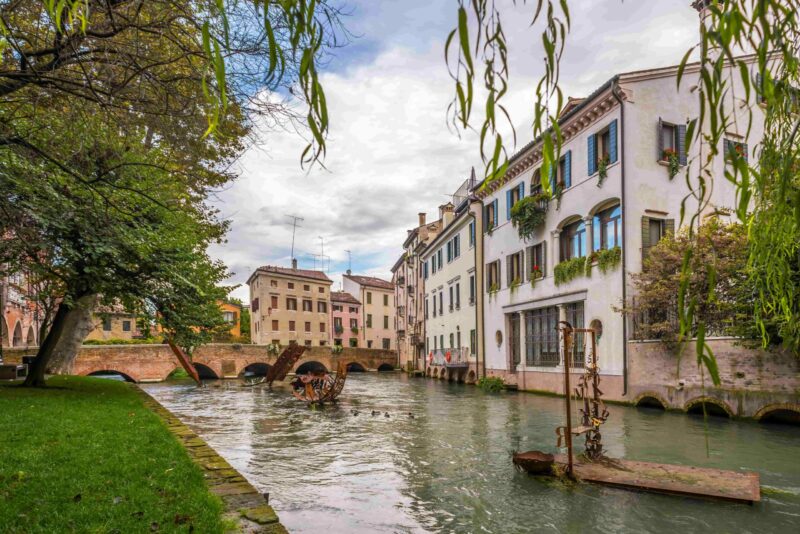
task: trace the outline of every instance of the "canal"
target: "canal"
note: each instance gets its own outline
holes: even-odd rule
[[[187,423],[261,491],[270,493],[270,501],[291,533],[487,532],[492,533],[543,532],[797,532],[800,516],[800,428],[708,418],[709,457],[706,452],[703,418],[647,409],[612,406],[602,437],[610,455],[623,458],[760,472],[764,501],[754,506],[631,492],[591,485],[565,485],[559,482],[538,480],[511,467],[512,451],[538,449],[555,452],[555,427],[563,423],[563,399],[513,392],[489,394],[475,387],[407,377],[397,373],[351,374],[337,406],[312,410],[292,398],[287,384],[278,384],[272,392],[263,387],[245,388],[236,381],[216,381],[201,389],[185,382],[149,384],[142,387]]]

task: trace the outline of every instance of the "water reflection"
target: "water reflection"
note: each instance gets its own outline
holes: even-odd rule
[[[538,480],[512,469],[511,451],[537,449],[554,451],[554,428],[563,422],[563,399],[525,394],[485,394],[476,388],[390,374],[352,374],[337,406],[312,411],[291,397],[287,386],[244,388],[234,381],[218,382],[200,390],[188,384],[150,384],[143,387],[190,425],[260,489],[271,494],[271,501],[289,531],[318,533],[431,532],[691,532],[707,530],[723,532],[796,532],[800,511],[800,428],[708,419],[709,457],[706,453],[703,419],[666,412],[613,406],[602,436],[610,455],[643,460],[758,471],[771,493],[756,507],[623,491],[591,485],[566,486],[557,482]]]

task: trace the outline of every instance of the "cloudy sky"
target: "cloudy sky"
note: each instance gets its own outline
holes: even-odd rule
[[[447,128],[446,110],[454,91],[444,60],[444,40],[456,21],[457,0],[343,0],[351,13],[344,22],[355,37],[351,45],[339,50],[322,75],[331,121],[326,168],[303,172],[298,161],[305,142],[296,134],[282,131],[264,135],[262,145],[250,149],[240,160],[238,181],[215,197],[214,203],[232,224],[227,243],[212,250],[234,273],[229,283],[243,285],[233,293],[247,302],[246,280],[256,267],[267,264],[290,265],[292,233],[290,214],[302,217],[295,239],[295,254],[301,268],[313,268],[324,241],[324,255],[330,256],[329,273],[337,289],[348,264],[347,250],[351,251],[353,272],[390,278],[390,268],[401,252],[407,230],[415,226],[418,212],[427,212],[429,221],[436,218],[439,207],[469,175],[471,167],[482,168],[475,134],[456,135]],[[571,0],[572,27],[562,65],[561,83],[566,95],[585,96],[616,73],[676,64],[696,39],[697,15],[687,0]],[[531,140],[530,120],[535,84],[542,72],[540,29],[528,26],[536,0],[528,0],[527,5],[503,8],[503,23],[510,50],[511,89],[507,105],[517,128],[518,148]]]

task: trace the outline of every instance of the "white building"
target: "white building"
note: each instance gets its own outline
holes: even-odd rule
[[[477,301],[479,289],[476,267],[476,239],[478,235],[475,216],[470,210],[470,192],[475,180],[467,180],[454,196],[454,202],[444,206],[441,216],[442,230],[421,254],[424,283],[424,315],[425,323],[426,375],[474,382],[478,374],[477,366],[478,344],[477,319]]]
[[[688,65],[680,89],[676,90],[676,66],[616,75],[587,98],[570,100],[559,121],[564,139],[555,182],[563,189],[559,200],[549,200],[543,222],[530,239],[522,240],[511,220],[511,206],[540,189],[541,140],[534,141],[512,157],[507,176],[475,191],[484,204],[484,339],[487,374],[500,376],[521,389],[563,392],[564,355],[560,354],[557,327],[561,319],[577,327],[594,327],[601,333],[597,350],[604,391],[608,398],[623,398],[626,393],[627,341],[630,337],[629,326],[617,309],[630,297],[630,274],[641,270],[643,255],[665,234],[680,225],[681,204],[688,192],[684,174],[686,163],[696,176],[698,153],[685,154],[683,136],[687,123],[698,116],[698,96],[691,89],[698,74],[698,65]],[[737,205],[734,186],[724,178],[725,157],[721,154],[713,164],[714,182],[707,213]],[[561,262],[601,252],[612,263],[603,274],[598,261],[591,262],[590,277],[573,269],[572,278],[557,284],[553,273],[586,261]],[[760,140],[761,127],[759,120],[745,140],[746,120],[741,120],[726,133],[726,147]],[[681,166],[679,175],[671,179],[665,153],[668,148],[677,151]],[[745,95],[735,72],[733,90],[728,94]],[[585,354],[579,353],[572,365],[579,373]],[[697,205],[688,201],[685,213],[692,214]],[[540,272],[542,277],[531,284],[531,272]],[[612,259],[615,252],[620,252],[617,265]]]

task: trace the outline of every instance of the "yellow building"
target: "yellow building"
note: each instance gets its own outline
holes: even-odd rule
[[[256,344],[274,344],[285,345],[296,343],[308,346],[325,346],[330,344],[330,287],[333,283],[322,271],[298,269],[294,259],[292,268],[273,266],[259,267],[250,277],[247,282],[250,289],[251,333],[252,342]]]
[[[233,338],[237,338],[241,336],[241,313],[242,309],[241,305],[223,301],[218,301],[218,304],[223,315],[224,321],[230,325],[229,333]]]
[[[128,312],[120,305],[98,307],[93,315],[93,327],[87,336],[86,340],[101,341],[115,339],[129,340],[141,337],[141,333],[138,328],[137,323],[136,316]]]

